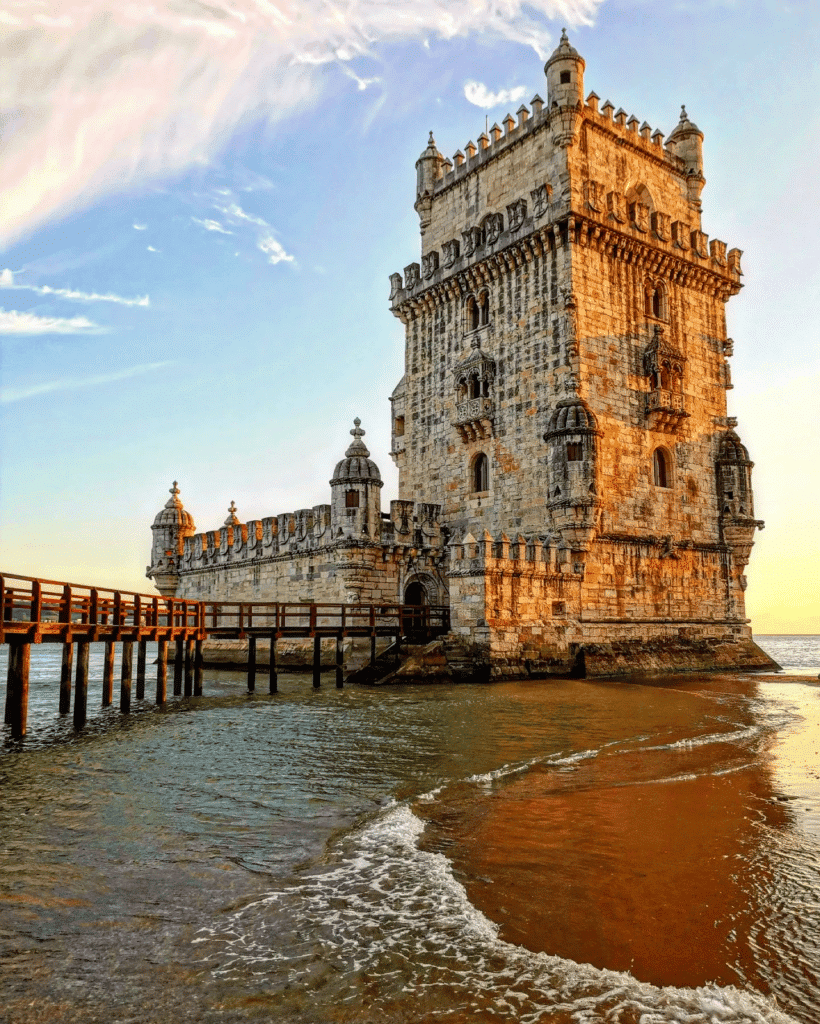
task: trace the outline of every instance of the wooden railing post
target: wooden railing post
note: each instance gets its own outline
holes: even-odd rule
[[[13,738],[19,739],[25,736],[27,721],[30,657],[31,645],[28,641],[15,638],[9,643],[9,655],[7,677],[7,689],[6,716]]]
[[[145,637],[141,637],[138,642],[137,649],[136,697],[137,700],[143,700],[145,696],[146,658],[147,654],[147,641]]]
[[[40,623],[42,614],[42,599],[41,584],[38,580],[34,580],[32,584],[32,592],[30,610],[30,621],[36,623]]]
[[[344,684],[343,673],[343,636],[341,631],[337,634],[335,648],[335,680],[337,689],[342,689]]]
[[[247,684],[248,692],[251,693],[255,691],[256,668],[257,642],[256,636],[250,635],[248,638],[248,665]]]
[[[157,674],[156,687],[156,696],[155,701],[157,705],[163,705],[167,699],[167,657],[168,641],[162,637],[158,642]]]
[[[122,645],[121,666],[121,677],[120,710],[122,714],[129,714],[131,706],[132,667],[133,651],[133,642],[129,641],[124,641]]]
[[[78,644],[74,702],[73,722],[75,729],[82,729],[86,722],[90,643],[81,640]]]

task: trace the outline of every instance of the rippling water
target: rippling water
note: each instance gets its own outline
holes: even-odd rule
[[[247,696],[241,674],[206,673],[204,698],[172,700],[163,710],[139,703],[130,719],[99,709],[102,647],[92,660],[89,728],[80,737],[56,714],[60,651],[43,647],[33,650],[29,735],[21,746],[5,737],[0,758],[0,1021],[278,1021],[305,1024],[402,1021],[613,1022],[624,1024],[820,1021],[820,689],[807,678],[820,672],[818,638],[759,638],[762,646],[800,678],[726,676],[674,677],[641,683],[569,681],[335,690],[331,678],[314,694],[307,675],[280,676],[280,694]]]

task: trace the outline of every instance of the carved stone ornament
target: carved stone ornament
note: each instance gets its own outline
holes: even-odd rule
[[[477,245],[476,229],[470,228],[462,233],[464,255],[468,257],[472,256],[475,252]]]
[[[488,244],[493,245],[497,242],[503,229],[503,216],[499,213],[489,215],[486,219],[485,228],[486,240]]]
[[[402,289],[403,285],[401,274],[397,273],[390,274],[390,283],[391,287],[389,297],[392,302],[397,296]]]
[[[630,208],[630,217],[636,229],[644,233],[648,232],[650,225],[650,211],[648,206],[639,202],[634,202]]]
[[[530,194],[533,201],[534,209],[534,217],[538,218],[546,214],[549,207],[552,190],[550,185],[545,183],[534,190],[532,190]]]
[[[671,219],[670,215],[665,213],[656,211],[651,214],[651,225],[652,229],[660,240],[665,241],[669,240],[671,228]]]
[[[420,267],[418,263],[412,263],[404,268],[405,286],[408,290],[413,288],[420,282]]]
[[[615,191],[611,191],[606,195],[607,209],[610,217],[618,223],[624,223],[626,219],[625,198],[623,194]]]
[[[451,268],[459,257],[460,253],[460,245],[457,239],[453,239],[443,244],[444,266],[447,268]]]
[[[604,188],[603,183],[589,179],[586,183],[586,201],[589,208],[596,212],[602,212],[604,205]]]
[[[422,271],[425,279],[429,280],[438,269],[439,265],[439,256],[438,252],[434,250],[422,257]]]
[[[512,232],[518,230],[523,224],[527,214],[527,205],[525,199],[520,198],[507,206],[507,212],[509,228]]]

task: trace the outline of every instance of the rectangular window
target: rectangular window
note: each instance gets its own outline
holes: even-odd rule
[[[359,492],[356,490],[347,490],[345,497],[345,506],[348,508],[359,508]]]
[[[571,442],[567,444],[567,462],[583,461],[583,444],[579,442]]]
[[[395,436],[403,436],[405,431],[405,420],[404,416],[396,416],[394,422],[394,432]]]

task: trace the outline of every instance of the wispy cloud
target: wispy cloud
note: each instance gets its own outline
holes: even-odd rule
[[[278,241],[270,235],[268,235],[258,240],[258,248],[268,256],[268,262],[272,264],[277,264],[281,262],[295,262],[295,258],[292,254],[288,254]]]
[[[532,46],[543,58],[554,43],[544,18],[561,18],[571,25],[591,22],[603,0],[406,0],[338,0],[331,4],[305,0],[153,0],[113,6],[110,0],[61,0],[59,19],[44,15],[37,5],[19,5],[0,18],[5,24],[0,38],[3,84],[0,112],[15,129],[7,133],[0,170],[0,244],[5,245],[49,218],[155,175],[172,173],[209,158],[236,127],[263,109],[271,121],[285,117],[319,95],[323,82],[322,67],[332,62],[346,66],[361,56],[374,57],[380,44],[409,40],[463,37],[475,32]]]
[[[66,288],[53,288],[46,285],[37,286],[15,283],[13,272],[7,268],[0,272],[0,289],[30,291],[42,296],[52,296],[74,301],[91,302],[108,302],[128,306],[139,306],[146,307],[150,305],[149,296],[125,297],[112,293],[105,293],[87,292]]]
[[[150,245],[147,246],[147,251],[155,253],[158,253],[162,251]]]
[[[214,204],[214,208],[230,219],[237,221],[243,221],[255,225],[263,227],[270,227],[264,219],[246,212],[237,204],[234,202],[226,205],[218,204]]]
[[[192,217],[192,221],[200,225],[208,231],[216,232],[227,235],[233,234],[233,232],[227,229],[220,223],[212,219],[203,219]]]
[[[464,95],[469,102],[483,109],[487,109],[514,104],[523,99],[527,91],[526,86],[521,86],[510,89],[503,89],[496,92],[490,91],[487,86],[482,83],[474,81],[468,81],[464,87]]]
[[[142,224],[134,223],[133,225],[133,229],[138,231],[142,231],[147,230],[147,224]]]
[[[0,335],[37,335],[60,334],[94,334],[107,333],[107,329],[83,317],[63,318],[39,316],[35,314],[4,309],[0,308]]]
[[[83,378],[63,378],[24,388],[16,388],[5,389],[0,395],[0,404],[7,404],[59,391],[72,390],[108,384],[173,365],[172,360],[138,365],[117,371]]]

